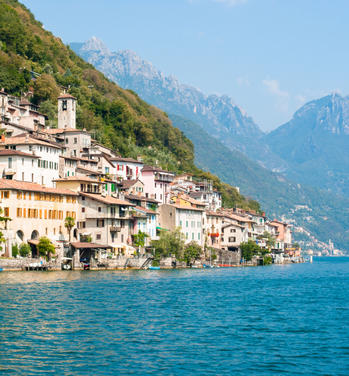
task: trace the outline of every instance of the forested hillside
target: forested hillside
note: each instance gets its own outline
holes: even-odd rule
[[[77,118],[78,127],[88,129],[98,141],[126,156],[135,157],[141,154],[147,163],[154,164],[158,163],[161,167],[176,172],[192,172],[196,176],[204,177],[213,179],[217,188],[222,190],[225,204],[229,206],[237,205],[247,208],[259,209],[258,203],[244,198],[233,188],[220,182],[218,178],[195,167],[193,145],[180,130],[174,127],[164,112],[146,103],[130,90],[124,90],[109,80],[91,65],[85,62],[59,39],[43,28],[41,23],[37,21],[27,8],[15,0],[0,0],[0,84],[8,93],[20,96],[32,89],[34,94],[31,100],[40,105],[41,111],[49,116],[49,125],[56,126],[56,98],[64,88],[78,99]]]

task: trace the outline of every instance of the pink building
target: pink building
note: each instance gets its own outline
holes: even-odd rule
[[[163,170],[162,169],[150,166],[144,166],[141,172],[140,180],[144,183],[144,193],[146,197],[153,198],[159,201],[163,204],[168,202],[168,193],[170,190],[170,185],[174,178],[174,173]]]

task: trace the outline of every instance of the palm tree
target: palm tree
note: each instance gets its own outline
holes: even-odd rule
[[[69,234],[69,243],[71,240],[71,231],[72,229],[75,225],[75,219],[73,217],[67,216],[65,219],[64,225],[66,228]]]

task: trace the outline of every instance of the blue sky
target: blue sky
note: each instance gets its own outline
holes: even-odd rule
[[[174,75],[182,82],[195,86],[206,93],[229,94],[237,104],[244,108],[264,130],[268,131],[289,120],[294,112],[305,102],[333,92],[347,95],[349,91],[348,63],[349,59],[348,37],[349,33],[349,1],[343,0],[97,0],[62,0],[58,1],[36,0],[23,0],[23,2],[46,27],[66,43],[84,41],[93,36],[102,39],[111,50],[130,49],[151,62],[166,74]]]

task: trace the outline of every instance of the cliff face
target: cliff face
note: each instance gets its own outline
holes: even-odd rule
[[[149,62],[144,60],[132,51],[128,50],[112,52],[99,40],[94,37],[85,43],[72,43],[71,46],[80,56],[103,72],[106,76],[124,88],[130,89],[138,93],[142,99],[160,108],[169,113],[183,117],[200,124],[209,134],[218,139],[229,148],[240,150],[263,165],[273,169],[281,169],[285,167],[283,161],[269,149],[268,145],[258,142],[264,134],[258,126],[254,123],[253,119],[228,96],[207,95],[198,89],[181,83],[174,76],[166,76]]]
[[[291,120],[266,136],[265,141],[273,151],[286,161],[289,166],[286,172],[289,176],[302,182],[330,190],[349,197],[349,98],[334,94],[310,102],[306,104],[296,112]]]

